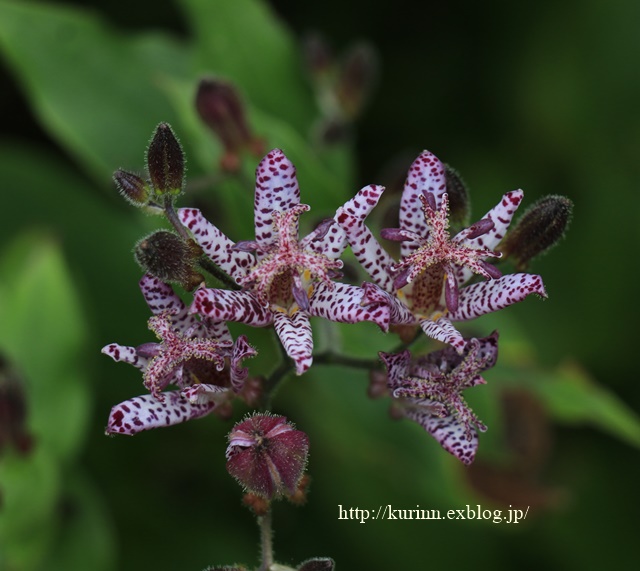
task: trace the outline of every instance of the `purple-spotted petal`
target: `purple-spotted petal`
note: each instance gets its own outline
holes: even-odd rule
[[[264,249],[274,241],[273,219],[272,212],[276,211],[285,212],[300,203],[300,193],[296,175],[296,169],[280,149],[274,149],[265,156],[257,167],[254,206],[255,234],[256,240]]]
[[[387,291],[392,291],[392,279],[387,269],[394,261],[380,244],[369,229],[364,223],[367,216],[377,204],[385,188],[377,185],[368,185],[359,191],[356,196],[339,209],[336,218],[339,224],[343,229],[353,252],[356,258],[378,286]]]
[[[459,297],[459,308],[448,316],[454,321],[466,321],[499,310],[523,300],[530,294],[536,294],[544,298],[547,297],[541,276],[521,273],[507,275],[500,278],[474,284],[461,289]]]
[[[465,349],[465,341],[462,336],[446,317],[440,317],[435,320],[427,319],[423,319],[420,321],[420,325],[426,335],[432,338],[448,344],[452,346],[460,353]]]
[[[215,321],[228,321],[239,322],[254,326],[261,327],[271,324],[273,320],[272,312],[257,300],[255,295],[249,292],[204,288],[197,291],[194,296],[194,300],[190,310]]]
[[[175,324],[184,319],[189,323],[185,327],[192,325],[194,318],[187,316],[188,314],[186,306],[169,285],[163,282],[157,278],[146,273],[139,281],[140,288],[147,304],[154,315],[166,312],[172,315]]]
[[[331,259],[336,259],[340,257],[346,248],[347,244],[346,234],[339,224],[334,223],[329,226],[321,237],[314,237],[323,232],[325,228],[317,228],[305,238],[305,241],[309,240],[306,246],[309,250],[319,254],[323,254]]]
[[[128,363],[143,371],[149,362],[148,357],[139,354],[134,347],[123,346],[113,343],[102,348],[101,352],[106,355],[110,356],[115,361]]]
[[[424,217],[419,196],[428,193],[432,195],[435,201],[436,209],[439,208],[442,195],[446,190],[446,182],[444,166],[435,155],[425,150],[417,158],[410,167],[403,191],[400,208],[400,227],[404,230],[416,233],[423,238],[427,238],[428,230]],[[402,257],[409,256],[417,247],[415,242],[402,242],[401,247]]]
[[[317,316],[341,323],[356,323],[362,321],[371,321],[375,323],[384,331],[388,331],[390,320],[390,310],[388,298],[380,297],[376,299],[365,299],[365,289],[347,284],[334,283],[331,287],[325,284],[318,284],[310,300],[309,313],[313,316]]]
[[[160,402],[150,394],[137,397],[114,406],[111,410],[106,430],[106,434],[119,434],[132,435],[142,431],[166,426],[170,426],[204,416],[212,411],[215,406],[213,402],[202,404],[192,404],[177,391],[169,391],[164,393],[164,401]]]
[[[416,319],[410,309],[395,296],[376,285],[371,283],[366,282],[362,284],[362,288],[365,292],[363,298],[363,304],[372,304],[374,303],[385,304],[389,307],[390,313],[389,317],[391,325],[403,325],[416,323]]]
[[[186,387],[181,391],[181,395],[189,401],[193,405],[204,405],[210,403],[218,404],[224,397],[225,393],[229,392],[228,388],[210,384],[199,383]]]
[[[242,388],[245,380],[248,375],[248,370],[246,367],[242,367],[242,360],[257,355],[257,351],[248,343],[246,336],[243,335],[238,337],[238,338],[234,344],[230,360],[230,375],[232,387],[237,394]]]
[[[464,245],[472,248],[494,250],[505,235],[515,213],[523,198],[524,194],[522,190],[515,190],[505,193],[501,200],[495,207],[488,211],[482,219],[490,220],[495,224],[489,231],[473,239],[466,239],[462,241]],[[466,283],[473,274],[468,268],[461,268],[458,280],[460,285]],[[464,229],[458,236],[464,233]]]
[[[274,312],[274,327],[287,353],[294,361],[296,365],[296,373],[299,375],[303,374],[312,364],[312,359],[313,343],[312,332],[307,312],[298,311],[291,316],[281,312]]]
[[[206,255],[218,266],[237,281],[246,274],[255,263],[255,258],[251,253],[233,250],[234,242],[225,235],[215,226],[205,219],[200,210],[191,208],[182,208],[178,212],[181,223],[190,230],[195,240],[201,247]]]
[[[418,409],[407,409],[403,412],[407,417],[419,424],[436,439],[445,450],[467,465],[473,463],[478,446],[478,440],[477,431],[471,427],[471,440],[467,440],[467,430],[464,425],[459,422],[454,415],[449,415],[443,418],[438,417],[424,410]]]

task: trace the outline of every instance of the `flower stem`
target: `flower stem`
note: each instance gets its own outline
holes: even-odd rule
[[[314,363],[318,364],[333,365],[340,365],[349,367],[369,370],[375,368],[378,364],[376,360],[366,359],[348,356],[335,353],[331,351],[328,351],[321,354],[314,356]]]
[[[261,555],[261,565],[258,571],[268,571],[274,561],[273,548],[272,519],[272,513],[270,507],[266,513],[266,514],[258,517],[258,522],[260,529]]]

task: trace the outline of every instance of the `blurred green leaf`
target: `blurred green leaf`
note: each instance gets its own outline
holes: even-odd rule
[[[34,453],[22,458],[12,454],[4,454],[0,460],[0,494],[2,494],[2,509],[0,509],[0,568],[14,571],[30,571],[38,568],[53,543],[56,530],[53,524],[61,479],[57,462],[40,442],[36,441]]]
[[[59,6],[3,0],[0,4],[0,47],[21,82],[34,109],[47,130],[101,182],[106,182],[117,167],[132,168],[142,165],[144,148],[155,126],[162,121],[173,122],[176,116],[157,85],[165,75],[182,75],[189,69],[188,50],[168,38],[157,35],[144,35],[134,38],[127,38],[113,32],[95,15]]]
[[[640,448],[640,419],[636,413],[610,391],[596,382],[582,369],[574,364],[567,364],[552,371],[532,368],[517,368],[509,366],[494,368],[493,375],[501,387],[524,386],[540,397],[553,417],[559,421],[574,424],[591,424],[632,445]]]
[[[266,3],[255,0],[182,0],[191,27],[195,35],[196,60],[199,71],[213,73],[229,79],[238,85],[252,104],[263,111],[288,122],[300,133],[306,136],[316,114],[315,106],[310,88],[306,85],[302,64],[301,49],[290,33],[274,15]]]
[[[29,425],[38,443],[59,458],[67,458],[77,450],[83,438],[90,407],[89,386],[82,373],[81,355],[87,332],[75,290],[58,246],[52,239],[38,235],[30,235],[16,241],[0,261],[0,346],[25,380],[29,413]]]
[[[54,547],[41,571],[70,571],[84,569],[91,569],[91,571],[107,571],[115,568],[116,554],[113,529],[109,526],[105,507],[96,488],[87,479],[76,472],[65,479],[62,504],[62,515],[58,533]]]

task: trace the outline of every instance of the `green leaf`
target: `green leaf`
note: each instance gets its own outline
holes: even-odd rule
[[[305,81],[300,48],[290,33],[275,16],[265,2],[254,0],[181,0],[195,36],[196,59],[199,70],[228,78],[239,86],[251,103],[266,113],[282,118],[305,136],[308,132],[316,113],[311,91]]]
[[[501,386],[525,386],[540,397],[553,417],[562,422],[573,424],[591,424],[632,445],[640,448],[640,417],[611,392],[589,377],[586,372],[574,364],[568,364],[551,371],[535,369],[508,367],[497,367],[492,373]]]
[[[22,83],[33,107],[46,129],[100,181],[107,182],[116,168],[136,168],[143,164],[144,148],[155,126],[162,121],[172,122],[175,118],[170,105],[157,86],[165,75],[183,75],[189,66],[187,50],[168,38],[156,35],[145,35],[130,39],[114,33],[95,15],[58,6],[6,1],[0,2],[0,48]]]
[[[2,499],[2,509],[0,509],[0,568],[18,571],[32,571],[40,565],[53,543],[56,526],[55,509],[61,482],[59,468],[56,461],[42,445],[36,441],[35,450],[30,456],[22,457],[5,453],[0,459],[0,492]]]
[[[90,569],[94,571],[108,571],[115,568],[115,541],[114,532],[108,520],[106,507],[102,501],[97,490],[87,478],[76,472],[65,478],[62,504],[66,513],[59,528],[59,532],[51,553],[47,558],[46,565],[41,567],[41,571],[69,571],[78,569]]]
[[[78,448],[83,438],[90,408],[89,386],[82,373],[81,355],[86,337],[86,328],[74,287],[58,246],[54,240],[40,235],[30,235],[15,242],[0,261],[0,347],[17,371],[25,380],[28,409],[28,424],[38,443],[57,458],[69,458]]]

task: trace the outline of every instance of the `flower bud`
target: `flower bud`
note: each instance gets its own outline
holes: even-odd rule
[[[235,425],[229,436],[229,445],[226,452],[228,472],[250,493],[270,500],[276,496],[285,495],[292,496],[297,490],[306,466],[309,445],[307,434],[297,430],[283,417],[260,413],[249,417]]]
[[[448,195],[450,220],[453,224],[461,226],[467,226],[469,221],[470,213],[470,202],[468,190],[466,185],[460,176],[458,172],[448,165],[445,165],[445,171],[446,191]]]
[[[151,182],[157,195],[179,195],[183,189],[185,166],[185,157],[181,146],[170,126],[166,123],[160,123],[154,133],[147,151],[147,166]]]
[[[133,205],[139,207],[147,205],[151,196],[151,190],[146,182],[140,177],[133,173],[119,169],[114,173],[113,178],[120,194],[129,202]]]
[[[299,565],[297,571],[332,571],[335,567],[335,563],[332,558],[316,558],[310,559],[304,562]]]
[[[337,98],[346,117],[353,119],[359,115],[370,93],[377,74],[377,59],[374,51],[368,44],[358,44],[351,49],[347,55],[342,66],[336,91]]]
[[[573,202],[564,196],[550,195],[540,199],[527,210],[509,232],[498,248],[505,256],[512,259],[519,270],[524,270],[532,259],[545,252],[558,243],[565,233],[571,218],[573,209]]]
[[[333,59],[330,47],[324,37],[316,33],[312,33],[303,39],[303,48],[306,67],[314,81],[321,83],[330,72],[333,63]]]
[[[195,101],[196,110],[204,123],[216,134],[224,146],[225,154],[221,160],[222,169],[232,173],[240,169],[240,160],[239,155],[242,150],[249,149],[253,154],[262,155],[263,145],[261,141],[253,137],[247,121],[244,104],[238,92],[233,84],[219,79],[205,78],[200,81],[197,89]]]
[[[174,233],[165,230],[161,230],[153,233],[139,241],[134,248],[134,255],[137,262],[145,272],[165,282],[179,283],[186,291],[191,291],[204,281],[204,277],[194,267],[199,255],[198,247],[191,241],[187,242]]]

